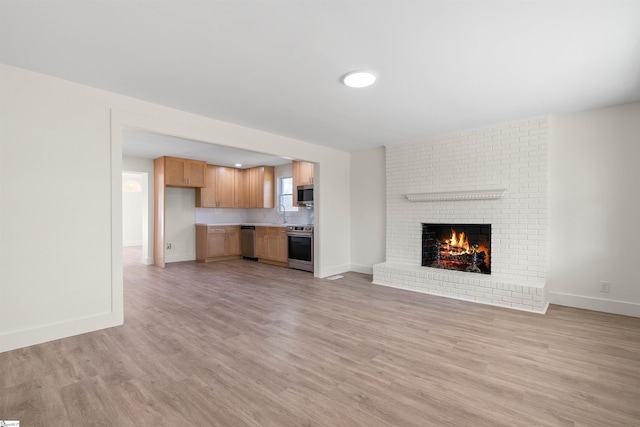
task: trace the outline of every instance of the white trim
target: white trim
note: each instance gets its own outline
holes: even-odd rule
[[[490,189],[488,190],[451,191],[445,192],[438,192],[416,193],[406,195],[407,199],[412,202],[423,202],[446,201],[471,200],[485,200],[500,199],[507,190],[505,189]]]
[[[636,303],[621,301],[604,299],[578,295],[556,292],[549,292],[548,297],[551,304],[559,305],[577,308],[627,316],[640,317],[640,304]]]
[[[118,312],[114,310],[114,312],[74,319],[67,321],[36,327],[29,329],[8,332],[0,335],[0,353],[12,350],[72,336],[112,327],[122,325],[122,319]]]

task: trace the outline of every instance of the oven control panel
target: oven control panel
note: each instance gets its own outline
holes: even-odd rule
[[[313,231],[313,226],[305,225],[302,225],[298,226],[287,226],[287,230],[290,231],[299,232],[303,232],[312,233]]]

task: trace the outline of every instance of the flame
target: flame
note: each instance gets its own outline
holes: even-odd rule
[[[460,232],[459,234],[454,230],[452,230],[452,234],[450,239],[446,239],[445,241],[448,245],[449,255],[457,255],[473,253],[471,252],[469,244],[468,239],[464,232]]]
[[[467,237],[464,232],[459,232],[459,233],[452,229],[452,233],[450,239],[445,239],[446,245],[443,245],[442,250],[444,250],[447,255],[454,255],[473,254],[473,249],[470,245]],[[485,252],[485,262],[488,266],[490,262],[489,255],[489,250],[488,243],[484,242],[478,242],[478,253]]]

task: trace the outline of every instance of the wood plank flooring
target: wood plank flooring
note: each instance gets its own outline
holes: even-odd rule
[[[371,285],[371,276],[349,272],[341,280],[314,279],[311,274],[242,260],[168,264],[164,270],[139,264],[139,252],[125,249],[125,325],[0,354],[0,419],[19,419],[22,426],[524,426],[640,426],[640,319],[554,306],[544,315],[531,314]]]

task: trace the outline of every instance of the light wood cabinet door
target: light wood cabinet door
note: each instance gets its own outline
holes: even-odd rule
[[[278,227],[278,233],[276,237],[277,241],[277,250],[276,261],[284,262],[288,262],[288,249],[287,232],[286,228],[282,227]]]
[[[278,260],[279,250],[279,244],[278,239],[277,230],[270,226],[269,228],[266,241],[267,247],[267,259],[274,260]]]
[[[274,167],[270,166],[262,166],[261,181],[262,190],[259,198],[260,208],[275,208],[275,174]]]
[[[248,199],[249,203],[249,208],[257,208],[261,206],[259,206],[260,190],[261,172],[260,168],[250,168],[249,171],[249,195]]]
[[[196,207],[206,207],[211,208],[216,207],[217,200],[216,197],[216,191],[217,173],[216,166],[207,165],[205,173],[207,186],[200,188],[196,189]]]
[[[165,186],[184,187],[190,187],[197,188],[205,186],[205,180],[206,162],[181,158],[165,157]]]
[[[206,166],[206,162],[193,160],[187,160],[187,187],[193,187],[198,188],[206,186],[206,180],[205,176]]]
[[[298,174],[297,179],[298,185],[313,185],[314,179],[314,163],[298,161],[293,161],[298,164]]]
[[[245,170],[237,169],[236,172],[235,195],[237,208],[249,208],[249,176],[249,169],[243,169]]]
[[[226,240],[225,245],[225,255],[241,255],[240,230],[240,226],[226,226],[225,229]]]
[[[175,158],[169,157],[165,157],[165,186],[179,186],[181,187],[186,185],[187,166],[186,159]]]
[[[236,185],[236,174],[237,170],[235,168],[216,166],[216,181],[215,188],[217,207],[226,208],[237,208],[235,191]]]
[[[256,257],[259,258],[264,258],[264,259],[268,258],[267,249],[267,227],[256,226]]]
[[[219,233],[211,234],[211,233],[207,235],[207,257],[210,258],[225,256],[226,233]]]
[[[260,166],[262,167],[252,168],[251,183],[251,187],[250,191],[252,200],[251,205],[255,208],[273,208],[275,204],[275,180],[274,167],[270,166]]]

